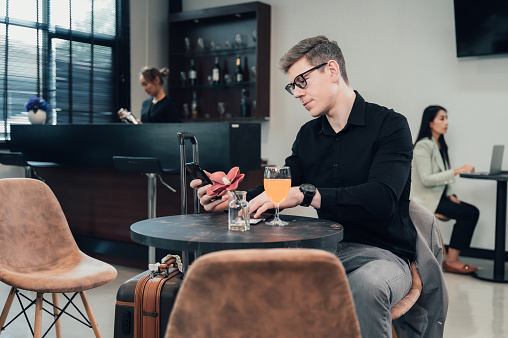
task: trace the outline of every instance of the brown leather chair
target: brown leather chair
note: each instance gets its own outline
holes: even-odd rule
[[[36,291],[34,337],[41,337],[42,327],[43,293],[52,293],[54,307],[56,336],[61,338],[60,317],[76,295],[79,294],[88,317],[82,316],[97,338],[101,335],[84,291],[106,284],[115,279],[117,273],[115,267],[90,257],[81,252],[75,242],[57,198],[46,184],[35,179],[19,178],[17,179],[0,179],[0,280],[12,287],[0,317],[0,328],[3,330],[14,297],[21,294],[20,290]],[[67,297],[67,305],[61,308],[58,305],[58,293],[71,293],[75,296]]]
[[[340,260],[332,254],[321,250],[309,249],[252,249],[248,250],[227,250],[207,254],[197,259],[189,268],[174,305],[166,333],[166,337],[336,337],[360,337],[360,330],[346,274]]]
[[[423,287],[421,279],[415,262],[414,261],[410,263],[411,268],[412,284],[408,292],[405,297],[392,307],[391,311],[392,321],[399,318],[412,308],[420,296]],[[397,337],[394,326],[392,326],[393,337]]]

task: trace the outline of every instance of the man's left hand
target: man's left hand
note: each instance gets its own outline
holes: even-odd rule
[[[257,196],[249,202],[249,205],[251,214],[254,213],[254,218],[258,217],[264,212],[270,209],[274,209],[275,207],[274,203],[270,201],[265,191],[263,193]],[[302,203],[303,199],[303,193],[300,191],[298,186],[294,186],[296,187],[291,187],[288,196],[284,201],[280,203],[280,209],[290,208],[298,206]]]

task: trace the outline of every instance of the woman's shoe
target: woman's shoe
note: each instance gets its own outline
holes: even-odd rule
[[[461,274],[470,274],[478,270],[478,268],[474,266],[471,266],[467,264],[464,264],[461,268],[457,268],[450,265],[445,261],[443,263],[443,267],[444,271],[452,273]]]

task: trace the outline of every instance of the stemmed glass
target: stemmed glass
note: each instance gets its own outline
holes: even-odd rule
[[[183,105],[184,117],[185,119],[189,119],[190,117],[189,105],[188,103],[184,103]]]
[[[190,50],[190,39],[187,37],[186,36],[184,40],[185,44],[185,48],[186,52],[189,52]]]
[[[242,34],[238,33],[236,34],[235,35],[235,43],[237,47],[242,47],[243,43],[243,39]]]
[[[225,102],[218,102],[218,108],[219,116],[220,118],[224,118],[224,113],[225,115],[226,109]]]
[[[204,50],[205,48],[205,42],[203,38],[199,37],[197,40],[197,45],[199,50]]]
[[[287,225],[289,223],[284,221],[279,218],[279,207],[280,203],[286,199],[289,193],[291,186],[291,177],[290,168],[286,166],[266,166],[264,174],[264,187],[268,197],[276,206],[276,211],[274,219],[266,224],[270,225],[283,226]]]
[[[182,71],[181,73],[180,71],[180,79],[183,87],[184,87],[186,83],[187,77],[186,73]]]

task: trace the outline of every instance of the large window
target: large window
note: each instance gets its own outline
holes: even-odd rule
[[[24,108],[27,101],[33,97],[42,97],[50,104],[49,123],[108,123],[116,120],[116,111],[121,104],[127,105],[129,57],[128,35],[128,0],[0,0],[0,141],[9,140],[10,124],[28,124],[28,114]]]

